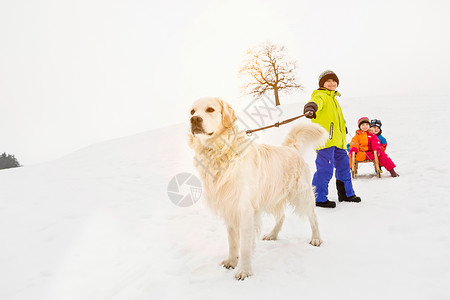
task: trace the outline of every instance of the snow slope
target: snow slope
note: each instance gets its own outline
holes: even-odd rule
[[[299,298],[306,299],[450,299],[450,229],[449,178],[450,158],[446,154],[450,141],[446,134],[446,118],[450,112],[449,97],[417,98],[386,97],[341,99],[350,134],[354,133],[358,117],[380,118],[383,122],[383,132],[389,143],[387,152],[398,166],[399,178],[391,178],[385,171],[381,179],[375,178],[370,165],[361,165],[359,178],[354,181],[355,189],[364,201],[359,204],[339,203],[335,209],[316,208],[324,244],[318,248],[309,245],[310,230],[308,223],[289,212],[278,241],[258,241],[254,258],[254,276],[242,282],[234,280],[234,271],[221,268],[218,263],[227,255],[226,231],[223,223],[206,209],[202,200],[189,207],[178,207],[169,200],[166,187],[175,174],[185,172],[194,173],[192,154],[186,143],[186,123],[94,145],[50,163],[0,171],[0,299],[223,299],[247,297],[251,299]],[[257,135],[257,142],[279,144],[292,125],[286,125]],[[283,106],[280,120],[301,114],[303,104]],[[263,217],[263,232],[269,231],[274,223],[270,217]],[[330,185],[330,200],[337,200],[333,179]],[[313,168],[314,154],[311,150],[306,156]]]

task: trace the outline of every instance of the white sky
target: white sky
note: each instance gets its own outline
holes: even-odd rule
[[[299,111],[317,85],[317,77],[325,69],[333,69],[340,78],[340,90],[344,97],[395,95],[429,95],[431,102],[433,96],[447,93],[450,65],[450,22],[448,16],[450,1],[415,1],[308,0],[294,1],[185,1],[91,0],[69,1],[48,0],[32,1],[0,1],[0,152],[14,153],[22,164],[31,164],[53,159],[93,143],[185,121],[189,105],[200,96],[221,96],[237,108],[245,106],[251,99],[239,92],[240,80],[237,75],[245,50],[267,40],[285,44],[291,57],[298,61],[298,80],[306,89],[288,96],[281,95],[281,103],[299,102]],[[434,109],[432,104],[424,105],[424,110]]]

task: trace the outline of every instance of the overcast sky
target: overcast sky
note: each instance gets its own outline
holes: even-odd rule
[[[305,87],[304,91],[281,97],[282,104],[297,102],[301,108],[317,85],[317,77],[325,69],[333,69],[340,78],[340,92],[346,97],[397,95],[429,95],[431,103],[423,107],[432,110],[432,96],[447,94],[450,65],[450,22],[448,16],[450,1],[427,0],[349,1],[313,0],[279,1],[186,1],[90,0],[68,1],[45,0],[33,1],[0,1],[0,151],[13,154],[25,165],[51,160],[93,143],[186,121],[188,108],[196,98],[204,96],[221,96],[239,109],[252,99],[241,94],[239,88],[242,82],[237,73],[247,49],[268,40],[285,45],[290,56],[298,62],[298,82]]]

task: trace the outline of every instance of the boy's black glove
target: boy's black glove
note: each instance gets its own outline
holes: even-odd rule
[[[316,118],[316,112],[318,108],[317,104],[313,102],[308,102],[304,107],[304,114],[307,118],[311,119]]]

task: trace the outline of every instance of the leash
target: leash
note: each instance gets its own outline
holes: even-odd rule
[[[355,140],[356,144],[360,147],[358,148],[362,150],[361,151],[365,153],[366,157],[368,157],[367,154],[367,152],[363,150],[360,144]],[[349,133],[346,134],[349,135],[351,138],[350,144],[353,139],[353,136]]]
[[[275,123],[275,124],[259,128],[251,130],[247,130],[246,133],[249,136],[251,136],[253,132],[257,132],[258,131],[263,130],[274,127],[278,127],[281,125],[283,125],[291,122],[304,116],[306,115],[304,114],[279,122]]]

